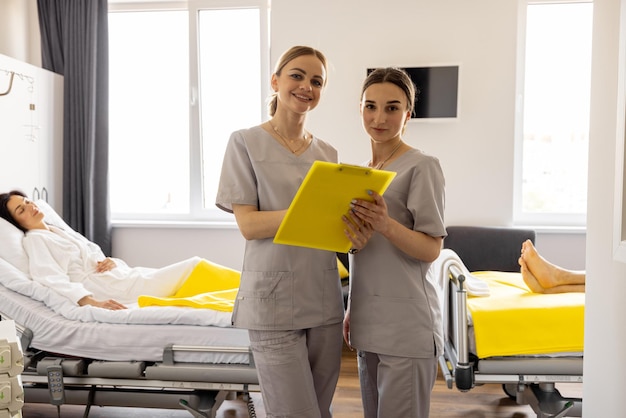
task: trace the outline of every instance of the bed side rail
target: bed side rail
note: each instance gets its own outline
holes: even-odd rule
[[[196,352],[215,353],[223,353],[246,354],[248,355],[248,361],[249,367],[254,368],[255,366],[253,356],[250,348],[244,347],[207,346],[178,345],[174,344],[169,344],[164,348],[163,355],[163,364],[171,366],[175,364],[174,355],[176,351]]]
[[[448,296],[450,301],[450,305],[453,309],[449,313],[448,326],[453,326],[454,348],[451,343],[447,343],[447,348],[454,353],[453,359],[455,363],[455,368],[454,379],[456,387],[461,391],[468,391],[474,387],[474,370],[469,358],[468,321],[467,302],[467,292],[464,287],[466,278],[460,269],[453,265],[450,269],[448,288],[450,292]]]

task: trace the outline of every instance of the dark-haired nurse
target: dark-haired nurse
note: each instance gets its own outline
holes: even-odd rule
[[[383,68],[370,73],[363,84],[360,108],[363,126],[370,138],[372,154],[368,166],[396,172],[396,176],[382,197],[372,192],[373,202],[357,199],[352,208],[361,223],[346,222],[348,235],[359,252],[352,255],[350,261],[350,291],[349,304],[344,321],[344,337],[347,343],[358,350],[359,373],[365,418],[429,418],[431,393],[437,376],[437,360],[443,348],[442,317],[436,284],[427,278],[427,271],[439,254],[443,238],[446,234],[444,223],[444,178],[438,159],[408,145],[402,137],[414,105],[415,87],[407,74],[398,68]]]

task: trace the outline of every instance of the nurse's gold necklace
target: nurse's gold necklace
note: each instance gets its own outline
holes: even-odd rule
[[[309,142],[310,136],[305,132],[304,132],[300,146],[295,149],[292,148],[289,143],[297,140],[289,140],[283,136],[277,128],[273,124],[270,119],[268,122],[274,131],[282,141],[287,148],[294,154],[296,154],[306,146]]]
[[[387,157],[380,162],[374,167],[372,168],[377,169],[382,169],[382,168],[389,159],[393,156],[403,143],[401,139],[398,144],[394,148]],[[372,167],[373,161],[374,160],[370,160],[368,166]]]

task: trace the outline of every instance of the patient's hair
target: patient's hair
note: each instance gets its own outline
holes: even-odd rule
[[[274,74],[280,76],[283,69],[289,62],[298,57],[308,55],[315,55],[322,63],[326,72],[327,72],[327,60],[322,52],[314,48],[306,46],[293,46],[282,54],[277,63],[275,69]],[[268,112],[270,116],[274,116],[277,108],[277,92],[274,92],[270,97],[268,108]]]
[[[399,87],[406,95],[408,102],[408,110],[412,113],[414,109],[416,98],[416,96],[420,93],[406,71],[400,68],[394,67],[388,67],[386,68],[379,68],[369,73],[363,84],[361,92],[361,99],[366,89],[372,85],[387,82],[391,83]]]
[[[23,192],[16,190],[12,190],[11,192],[5,193],[0,194],[0,216],[22,231],[23,232],[27,232],[13,217],[9,211],[8,206],[9,201],[12,196],[16,196],[27,197]]]

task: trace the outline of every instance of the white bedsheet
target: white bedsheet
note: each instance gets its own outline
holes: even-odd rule
[[[35,348],[56,353],[104,360],[125,361],[129,360],[148,361],[162,361],[163,348],[168,344],[229,347],[249,347],[248,331],[230,327],[230,313],[211,310],[177,307],[152,307],[113,311],[92,307],[79,307],[45,287],[31,280],[27,276],[0,258],[0,312],[33,331],[34,337],[31,345]],[[230,363],[248,363],[248,355],[235,353],[181,353],[175,355],[175,361]]]
[[[429,272],[439,289],[444,289],[448,282],[447,277],[451,266],[457,267],[465,275],[465,289],[469,295],[485,297],[490,295],[488,284],[479,278],[471,274],[458,255],[452,249],[442,249],[439,256],[431,265]]]

